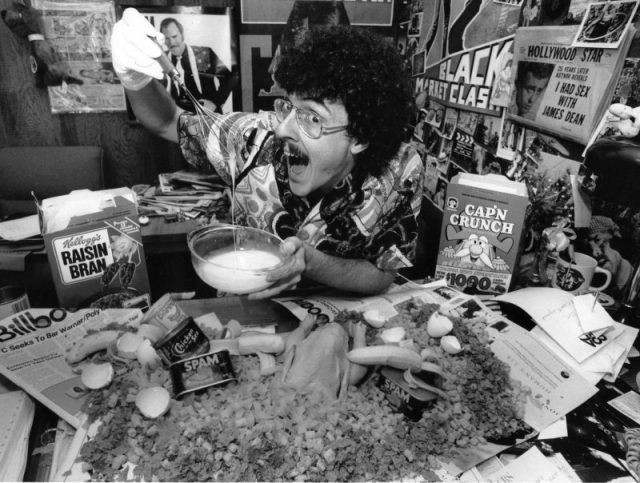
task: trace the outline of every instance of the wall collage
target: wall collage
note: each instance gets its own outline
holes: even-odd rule
[[[425,196],[442,211],[448,184],[457,173],[464,172],[479,174],[494,173],[527,183],[531,203],[541,213],[558,215],[565,211],[577,230],[582,248],[618,274],[615,290],[621,291],[631,273],[631,262],[640,256],[640,216],[637,209],[594,200],[586,224],[581,226],[571,199],[572,183],[584,179],[584,152],[599,137],[620,134],[617,119],[609,113],[608,107],[617,102],[633,108],[640,105],[640,16],[636,1],[540,0],[411,0],[405,2],[399,14],[400,33],[396,40],[398,50],[403,54],[407,71],[412,75],[415,99],[415,114],[411,141],[422,154],[426,167]],[[551,225],[552,219],[538,220],[539,230]]]

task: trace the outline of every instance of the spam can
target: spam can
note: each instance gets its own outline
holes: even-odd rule
[[[209,351],[209,339],[195,322],[192,317],[186,317],[177,326],[167,333],[155,343],[154,347],[164,362],[168,366],[177,361],[196,355],[205,353]]]
[[[410,386],[404,379],[403,374],[404,371],[389,367],[385,367],[381,369],[378,381],[378,386],[382,391],[393,409],[398,412],[402,412],[406,417],[414,421],[418,421],[422,416],[422,412],[436,402],[437,395],[422,388]]]
[[[185,395],[192,392],[198,392],[214,386],[222,386],[232,381],[236,381],[228,349],[218,349],[217,350],[178,361],[172,364],[169,369],[173,387],[174,396],[179,399]]]

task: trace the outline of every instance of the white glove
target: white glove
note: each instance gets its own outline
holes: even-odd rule
[[[111,37],[112,62],[115,71],[125,88],[135,91],[143,88],[154,78],[163,80],[164,74],[160,65],[156,59],[161,56],[162,52],[160,45],[164,45],[164,35],[157,31],[135,8],[127,8],[124,12],[122,18],[114,26]]]

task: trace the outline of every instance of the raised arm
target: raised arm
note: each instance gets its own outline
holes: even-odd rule
[[[182,110],[176,106],[174,101],[159,81],[164,78],[165,74],[157,60],[163,53],[161,46],[164,42],[164,36],[159,32],[135,9],[129,8],[124,11],[122,18],[114,26],[111,38],[112,57],[114,69],[124,87],[136,118],[151,132],[171,141],[177,142],[177,120]]]

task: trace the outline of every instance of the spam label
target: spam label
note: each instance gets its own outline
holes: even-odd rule
[[[171,378],[173,387],[174,396],[179,399],[186,394],[193,392],[202,390],[210,387],[224,385],[231,381],[236,380],[228,350],[224,349],[219,349],[208,353],[192,357],[175,362],[169,368]]]
[[[397,412],[401,412],[411,420],[418,421],[421,417],[424,410],[434,403],[437,398],[436,394],[418,387],[412,387],[404,380],[403,371],[389,367],[385,367],[381,369],[378,381],[378,386],[385,394],[392,408]]]

